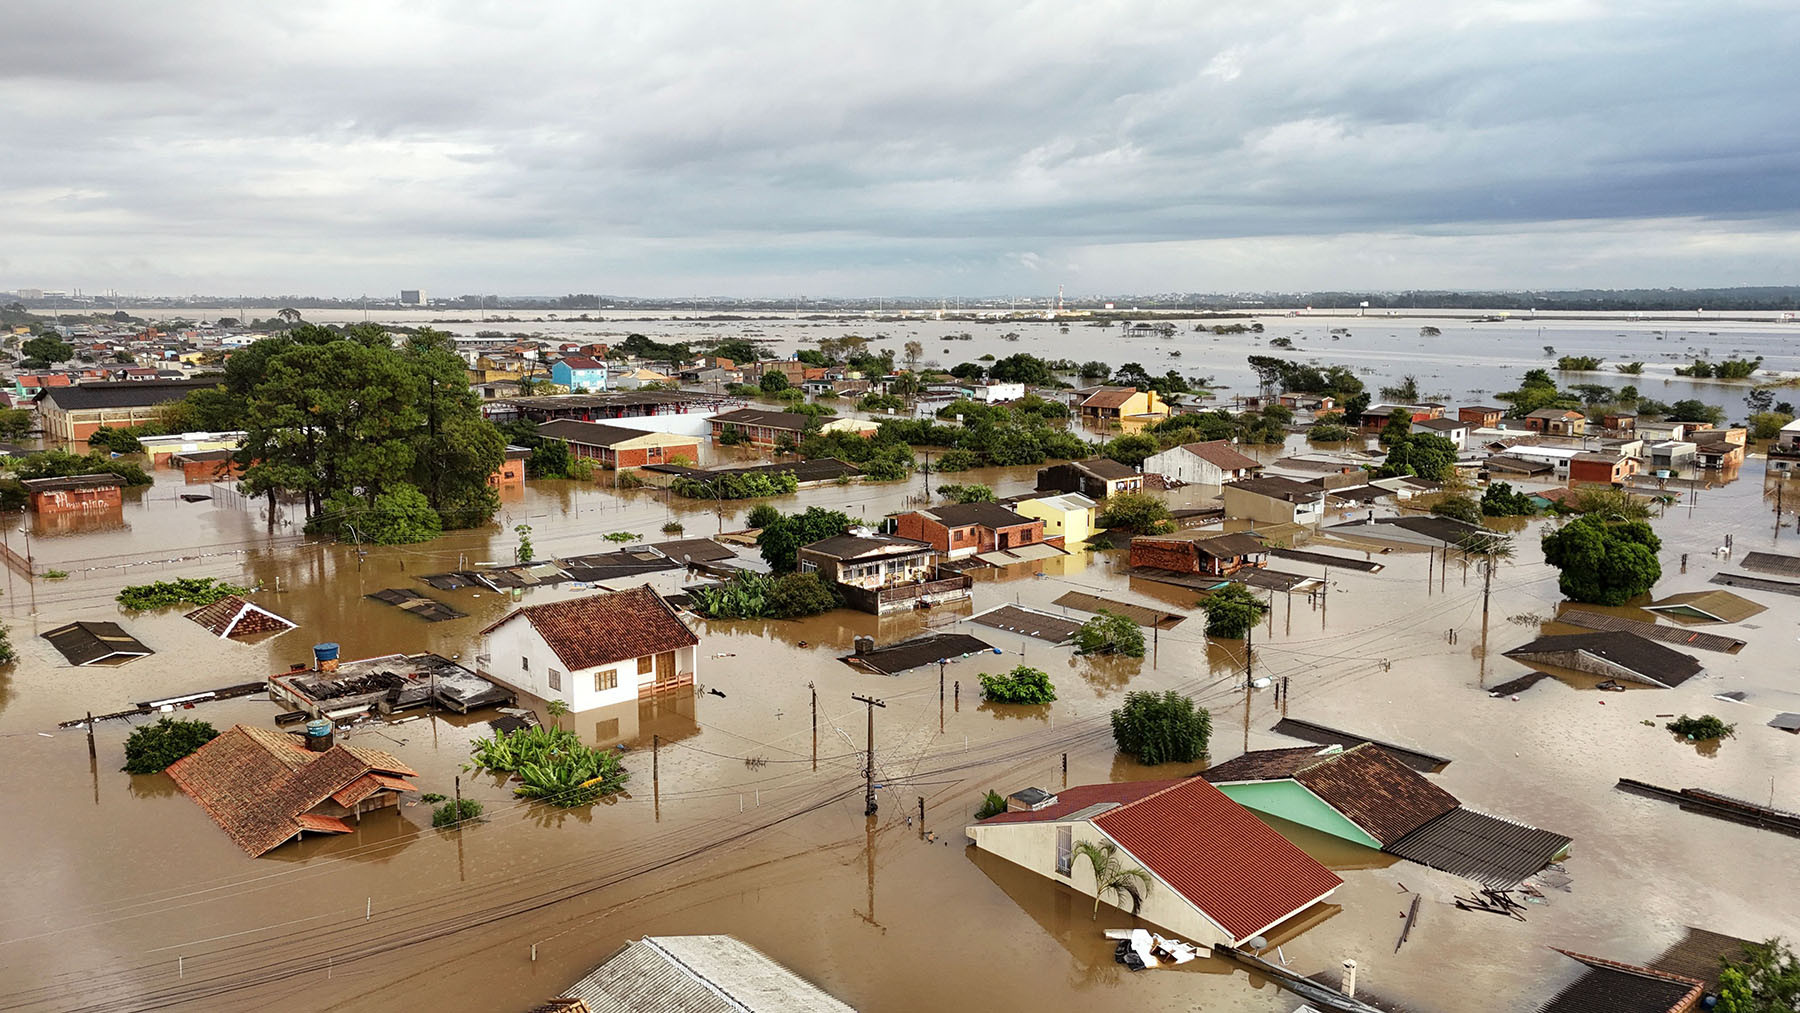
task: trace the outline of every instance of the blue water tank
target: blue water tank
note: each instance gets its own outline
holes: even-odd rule
[[[306,746],[309,751],[318,752],[323,752],[330,749],[333,744],[333,724],[330,720],[322,719],[309,720],[306,726]]]
[[[337,659],[339,652],[339,644],[334,642],[315,644],[313,649],[316,663]]]

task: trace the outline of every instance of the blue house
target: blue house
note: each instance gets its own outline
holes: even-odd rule
[[[553,363],[551,367],[551,380],[571,391],[584,390],[594,393],[608,388],[608,368],[605,363],[588,357],[566,357]]]

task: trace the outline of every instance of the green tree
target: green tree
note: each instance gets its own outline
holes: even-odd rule
[[[1516,491],[1508,482],[1494,482],[1484,490],[1480,503],[1480,511],[1482,515],[1495,517],[1518,516],[1529,516],[1536,513],[1537,509],[1529,494]]]
[[[390,485],[370,502],[349,490],[339,489],[327,496],[323,526],[335,531],[348,531],[356,541],[384,545],[409,544],[437,537],[442,530],[440,517],[420,490],[408,483],[402,482]]]
[[[1649,590],[1662,575],[1657,555],[1662,543],[1644,520],[1610,523],[1597,514],[1585,515],[1543,534],[1541,544],[1546,562],[1560,570],[1559,588],[1570,600],[1617,606]]]
[[[123,771],[134,774],[159,773],[175,762],[193,753],[219,734],[208,722],[176,719],[164,716],[154,724],[137,727],[128,738],[125,747],[126,762]]]
[[[1109,840],[1100,842],[1081,841],[1075,843],[1072,849],[1072,857],[1086,859],[1094,877],[1096,886],[1093,916],[1097,920],[1098,907],[1105,894],[1112,893],[1120,899],[1122,908],[1128,901],[1130,910],[1134,916],[1140,911],[1143,897],[1152,887],[1154,881],[1148,872],[1140,868],[1126,868],[1119,858],[1117,844]]]
[[[64,362],[74,357],[74,349],[51,331],[26,340],[20,345],[21,353],[28,359],[48,364]]]
[[[946,484],[938,486],[938,494],[953,503],[964,504],[987,502],[995,502],[996,498],[992,489],[986,485],[978,484],[961,485],[957,484]]]
[[[1103,451],[1103,456],[1133,468],[1140,468],[1146,458],[1159,452],[1161,448],[1159,442],[1152,436],[1142,433],[1131,433],[1118,436],[1107,443]]]
[[[1191,763],[1206,755],[1211,733],[1210,711],[1196,706],[1191,698],[1170,690],[1161,693],[1138,691],[1128,693],[1123,705],[1111,712],[1111,724],[1116,745],[1120,751],[1136,758],[1144,765],[1155,765],[1167,762]]]
[[[1056,698],[1054,687],[1044,671],[1020,664],[1007,673],[997,675],[981,674],[977,677],[986,700],[1001,703],[1038,705],[1052,703]]]
[[[764,524],[757,538],[760,554],[775,573],[791,573],[797,565],[797,551],[802,546],[844,533],[853,523],[848,515],[814,506],[799,514],[780,515],[778,519]]]
[[[1482,506],[1469,496],[1456,494],[1443,497],[1429,509],[1432,514],[1446,517],[1477,525],[1481,524],[1483,513]]]
[[[521,523],[514,526],[514,530],[519,539],[515,552],[515,562],[520,563],[528,563],[534,560],[534,548],[530,536],[533,528],[528,524]]]
[[[1759,943],[1745,943],[1741,957],[1726,960],[1719,979],[1719,999],[1714,1013],[1792,1013],[1800,1008],[1800,962],[1790,948],[1778,937]]]
[[[1723,411],[1719,408],[1694,399],[1683,399],[1670,404],[1666,413],[1666,417],[1679,421],[1702,421],[1716,425],[1723,419]]]
[[[1379,435],[1378,439],[1381,446],[1387,447],[1405,440],[1411,432],[1412,417],[1409,411],[1403,408],[1395,408],[1391,412]]]
[[[16,660],[16,652],[10,640],[10,628],[0,622],[0,665],[10,664]]]
[[[21,439],[37,427],[36,413],[32,409],[14,408],[0,408],[0,440],[15,442]]]
[[[1412,476],[1442,483],[1454,475],[1458,452],[1454,443],[1447,438],[1428,432],[1410,434],[1392,444],[1383,463],[1374,473],[1376,477]]]
[[[986,793],[982,803],[975,815],[976,820],[983,820],[1007,811],[1008,807],[1007,800],[996,791],[990,789]]]
[[[816,573],[789,573],[776,578],[768,591],[767,597],[771,616],[778,619],[795,618],[820,614],[838,608],[840,603],[835,590]]]
[[[1207,635],[1231,639],[1241,639],[1257,624],[1270,607],[1243,584],[1230,583],[1202,599],[1198,605],[1207,613],[1206,629]]]
[[[790,384],[785,374],[777,370],[768,370],[763,373],[759,382],[759,389],[766,394],[775,394],[790,389]]]
[[[1075,642],[1078,652],[1085,654],[1117,654],[1141,659],[1145,653],[1145,640],[1141,627],[1125,616],[1102,610],[1082,625],[1075,635]]]
[[[1794,420],[1792,415],[1770,411],[1752,413],[1746,421],[1752,438],[1763,440],[1774,439],[1783,427]]]
[[[1102,528],[1126,530],[1141,534],[1164,533],[1173,530],[1174,525],[1167,505],[1160,499],[1150,494],[1138,492],[1124,492],[1108,497],[1096,520],[1097,525]]]

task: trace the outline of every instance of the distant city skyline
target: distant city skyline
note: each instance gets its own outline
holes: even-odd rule
[[[0,182],[0,291],[400,294],[596,292],[646,297],[871,298],[879,292],[956,295],[1271,291],[1691,287],[1800,284],[1800,117],[1791,100],[1800,76],[1770,43],[1800,37],[1800,9],[1757,3],[1649,6],[1604,0],[1264,2],[926,6],[669,4],[630,13],[572,2],[529,7],[454,2],[405,8],[329,2],[302,8],[174,2],[145,7],[26,0],[9,10],[9,60],[0,67],[0,127],[14,143]]]

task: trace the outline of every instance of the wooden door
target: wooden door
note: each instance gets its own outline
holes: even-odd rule
[[[677,676],[675,662],[675,655],[673,651],[661,653],[655,656],[655,679],[657,691],[674,688],[677,681]]]

